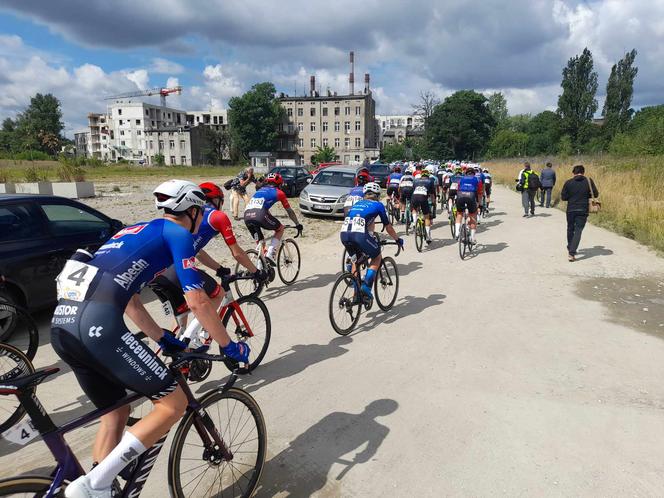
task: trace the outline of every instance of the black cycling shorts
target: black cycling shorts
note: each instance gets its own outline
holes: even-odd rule
[[[429,216],[431,213],[428,196],[418,195],[413,195],[411,199],[411,209],[416,210],[420,208],[425,216]]]
[[[263,209],[254,209],[245,211],[244,216],[245,225],[256,242],[264,239],[264,237],[261,229],[275,231],[282,226],[281,222],[268,211]]]
[[[188,306],[185,301],[184,294],[173,265],[152,280],[149,284],[149,286],[162,303],[166,302],[170,303],[175,314],[178,315],[188,311]],[[217,281],[204,271],[197,269],[200,274],[203,281],[203,287],[208,297],[213,298],[217,297],[221,293],[221,288]]]
[[[478,208],[477,201],[473,193],[473,196],[465,196],[461,195],[457,196],[456,203],[457,211],[462,213],[466,207],[468,210],[471,215],[472,214],[476,213]]]
[[[391,197],[392,195],[397,196],[398,194],[398,186],[388,186],[386,192],[387,197]]]
[[[138,339],[126,326],[123,320],[124,311],[111,304],[93,301],[79,302],[60,299],[52,320],[51,343],[55,351],[72,369],[83,391],[96,407],[103,408],[110,406],[126,396],[126,390],[137,392],[153,400],[159,399],[173,392],[177,387],[176,380],[158,356],[144,343]]]
[[[457,190],[449,190],[448,193],[448,198],[453,200],[457,195]]]
[[[400,191],[400,201],[404,202],[411,199],[414,190],[413,188],[403,189],[403,187]]]
[[[341,232],[340,236],[342,244],[345,246],[350,256],[355,255],[359,257],[361,254],[365,254],[370,259],[374,258],[381,253],[381,247],[374,235],[366,233]]]
[[[492,186],[490,185],[485,185],[485,191],[486,195],[490,197],[491,195],[491,190]]]

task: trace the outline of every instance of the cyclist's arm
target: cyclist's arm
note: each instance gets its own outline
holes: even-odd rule
[[[156,342],[160,340],[163,335],[163,330],[156,322],[147,311],[137,293],[130,300],[126,307],[125,312],[130,319],[139,329]]]
[[[394,241],[398,241],[399,237],[398,235],[391,224],[388,224],[385,228],[387,233],[392,237]]]
[[[291,221],[296,225],[300,224],[299,223],[297,216],[294,211],[289,204],[288,199],[285,193],[281,190],[277,190],[277,200],[280,201],[286,212]]]
[[[198,261],[208,268],[212,269],[212,270],[216,271],[221,265],[205,251],[201,249],[198,253],[196,257]]]
[[[229,246],[231,253],[236,261],[252,273],[256,273],[257,269],[245,252],[237,243]]]
[[[184,293],[187,304],[194,314],[202,326],[210,335],[215,341],[223,347],[227,346],[231,341],[225,329],[220,320],[216,310],[206,292],[202,289],[191,289]]]

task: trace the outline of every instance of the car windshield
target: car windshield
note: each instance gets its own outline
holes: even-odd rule
[[[388,165],[378,164],[374,164],[369,167],[369,172],[372,173],[389,173],[389,167]]]
[[[291,177],[296,176],[296,168],[282,167],[278,168],[271,169],[271,173],[278,173],[282,175],[283,176],[287,176]]]
[[[353,187],[355,184],[355,176],[354,172],[331,171],[327,170],[323,170],[318,173],[312,183],[319,185],[324,185],[344,187]]]

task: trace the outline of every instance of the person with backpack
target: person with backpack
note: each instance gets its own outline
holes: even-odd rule
[[[517,191],[520,191],[522,196],[522,205],[524,209],[524,218],[535,216],[535,198],[537,190],[539,189],[541,185],[539,177],[531,168],[530,163],[526,162],[524,165],[524,169],[520,172],[516,187]]]

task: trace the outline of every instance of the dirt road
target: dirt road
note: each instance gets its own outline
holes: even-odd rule
[[[329,293],[339,265],[340,250],[336,235],[318,241],[302,238],[304,261],[300,280],[288,291],[277,285],[264,296],[273,320],[273,340],[263,366],[241,382],[260,402],[268,427],[269,453],[258,496],[658,496],[664,488],[664,320],[658,316],[664,282],[664,261],[636,243],[588,225],[582,241],[582,258],[572,265],[566,261],[564,213],[551,209],[530,220],[521,218],[520,197],[504,189],[495,189],[495,210],[479,231],[479,254],[462,263],[446,226],[435,226],[433,246],[418,255],[410,237],[406,251],[398,259],[401,285],[396,305],[387,315],[375,309],[362,316],[357,331],[345,339],[334,334],[327,317]],[[89,409],[71,373],[66,373],[40,386],[37,394],[60,421]],[[37,442],[19,450],[1,442],[0,451],[1,475],[30,471],[48,464],[43,443]],[[147,496],[163,496],[166,491],[165,454],[148,482]],[[71,437],[73,447],[87,455],[94,425]],[[36,355],[39,367],[57,362],[47,343]],[[221,377],[225,370],[221,366],[213,373]]]

